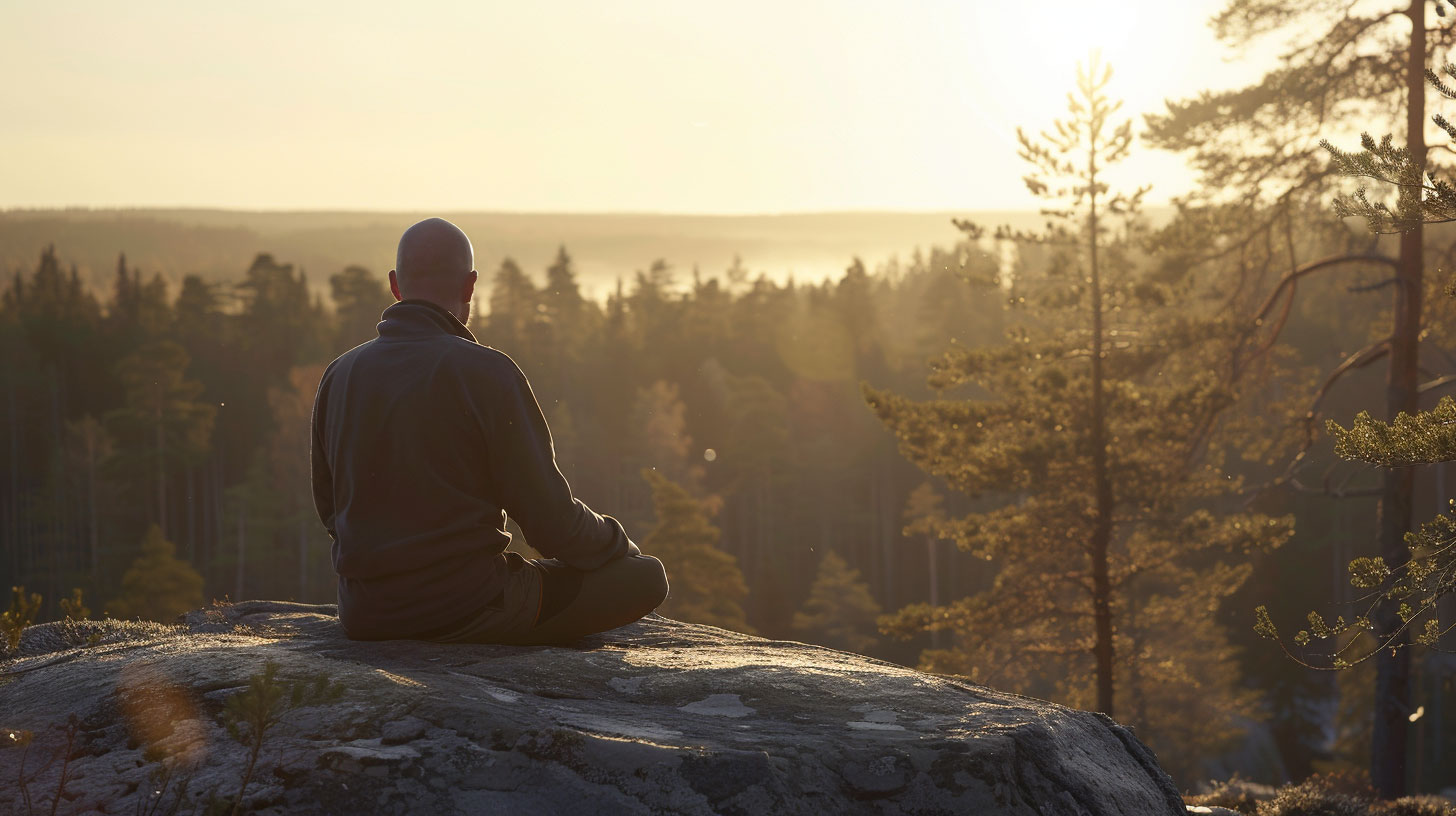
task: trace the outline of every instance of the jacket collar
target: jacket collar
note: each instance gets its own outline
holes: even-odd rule
[[[405,299],[385,309],[377,328],[380,338],[423,336],[443,332],[474,342],[478,342],[472,332],[453,314],[436,304],[422,299]]]

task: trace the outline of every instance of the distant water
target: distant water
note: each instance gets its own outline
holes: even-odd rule
[[[486,281],[507,255],[540,282],[561,244],[572,254],[583,289],[591,296],[604,296],[620,277],[629,285],[633,275],[661,257],[673,268],[680,284],[690,283],[695,266],[704,277],[723,276],[738,255],[752,278],[761,273],[780,281],[792,276],[801,282],[836,277],[858,256],[872,272],[894,255],[907,262],[916,248],[949,247],[961,238],[950,219],[967,217],[989,225],[1009,223],[1020,228],[1036,227],[1042,219],[1034,212],[852,212],[734,216],[629,214],[291,212],[135,209],[131,210],[16,210],[0,212],[0,264],[6,272],[33,269],[42,249],[53,242],[63,262],[76,265],[85,282],[104,291],[109,288],[119,252],[126,252],[128,264],[175,281],[192,272],[211,280],[236,281],[259,251],[304,268],[314,288],[325,288],[329,276],[354,263],[382,275],[392,266],[395,243],[405,227],[426,215],[443,215],[467,230],[476,248],[478,268]]]

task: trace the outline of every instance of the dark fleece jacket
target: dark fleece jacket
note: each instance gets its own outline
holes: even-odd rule
[[[343,354],[326,368],[317,392],[312,421],[312,478],[316,510],[332,538],[341,622],[350,637],[360,639],[425,637],[479,615],[502,591],[506,572],[507,514],[514,518],[534,548],[577,569],[591,570],[636,548],[616,520],[596,513],[575,498],[555,463],[549,429],[524,374],[505,353],[480,344],[455,316],[430,302],[407,300],[387,308],[378,327],[379,336]]]

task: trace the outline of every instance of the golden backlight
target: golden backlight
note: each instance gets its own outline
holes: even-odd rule
[[[1204,21],[1219,4],[1212,2],[960,2],[745,2],[732,5],[658,2],[225,4],[180,2],[27,4],[7,8],[0,35],[0,103],[8,124],[0,136],[0,207],[174,205],[263,208],[452,209],[567,211],[741,212],[1035,207],[1019,181],[1011,135],[1017,125],[1040,130],[1062,111],[1076,63],[1097,48],[1118,73],[1110,93],[1125,99],[1129,117],[1159,107],[1163,99],[1255,75],[1226,64]],[[1127,167],[1167,195],[1187,186],[1187,174],[1174,157],[1138,156]]]

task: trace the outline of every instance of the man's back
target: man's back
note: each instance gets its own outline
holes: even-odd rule
[[[319,514],[331,533],[342,621],[352,638],[426,637],[473,617],[500,595],[506,576],[506,512],[511,513],[536,549],[579,569],[592,569],[627,552],[630,542],[617,521],[597,515],[573,498],[553,459],[549,431],[523,374],[504,353],[479,345],[455,316],[433,303],[406,300],[385,311],[379,337],[342,355],[325,371],[315,404],[313,437],[314,487]]]

